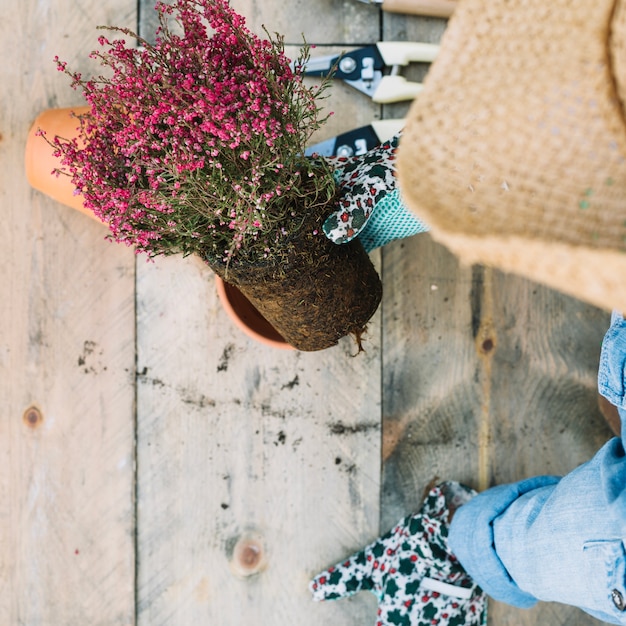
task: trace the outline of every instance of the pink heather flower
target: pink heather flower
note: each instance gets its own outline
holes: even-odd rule
[[[87,79],[67,69],[67,64],[55,57],[56,68],[70,76],[74,88],[82,90],[91,112],[77,119],[78,140],[49,139],[60,155],[64,171],[83,195],[85,205],[110,226],[111,237],[150,255],[175,252],[211,254],[228,260],[236,250],[258,243],[260,256],[268,255],[278,236],[289,233],[293,206],[307,210],[305,198],[332,195],[334,187],[332,173],[318,162],[301,157],[309,137],[323,124],[317,102],[328,83],[316,88],[305,87],[300,72],[292,70],[280,37],[264,39],[252,33],[226,0],[173,0],[172,4],[157,3],[160,25],[154,45],[126,29],[108,29],[120,38],[97,37],[101,49],[89,55],[101,63],[107,75]],[[183,30],[170,31],[170,19],[178,21]],[[302,67],[307,48],[295,66]],[[128,46],[123,36],[133,40]]]

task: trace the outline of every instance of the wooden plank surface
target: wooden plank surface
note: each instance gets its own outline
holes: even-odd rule
[[[263,2],[259,0],[234,0],[230,3],[241,15],[245,16],[247,26],[256,33],[264,36],[264,25],[270,33],[281,33],[287,45],[300,45],[304,37],[308,43],[321,46],[332,45],[357,45],[374,42],[379,38],[380,19],[378,7],[364,5],[354,0],[339,2],[335,0],[290,0],[279,3]],[[143,36],[149,37],[158,25],[152,0],[139,0],[140,26]]]
[[[490,351],[491,363],[484,373],[487,387],[482,400],[489,394],[489,411],[483,410],[483,429],[488,440],[485,472],[490,484],[509,482],[537,474],[564,475],[589,459],[612,435],[599,412],[597,401],[597,372],[601,342],[609,323],[609,314],[526,280],[495,272],[489,277],[485,269],[482,302],[493,302],[494,349]],[[493,601],[491,608],[492,624],[576,624],[593,626],[599,622],[576,608],[541,602],[528,613]]]
[[[471,300],[475,284],[471,268],[459,268],[455,258],[433,243],[428,235],[419,235],[413,238],[386,246],[383,257],[385,288],[383,299],[383,457],[382,526],[389,527],[405,513],[418,509],[424,489],[434,478],[453,479],[475,486],[480,456],[478,439],[479,417],[475,408],[480,405],[480,389],[476,386],[477,357],[471,332],[472,322]]]
[[[564,474],[590,458],[611,435],[597,408],[597,369],[601,340],[610,320],[607,313],[520,278],[482,267],[461,267],[454,257],[425,234],[386,246],[383,252],[384,299],[383,304],[383,477],[381,497],[381,526],[386,529],[407,511],[417,508],[422,491],[433,477],[459,480],[479,489],[539,474]],[[529,626],[538,624],[590,626],[601,622],[574,608],[542,602],[531,610],[521,610],[490,600],[489,624],[495,626]],[[383,38],[437,43],[445,30],[446,20],[383,13]],[[384,106],[384,117],[403,117],[408,108],[405,102]],[[429,68],[418,64],[403,72],[410,80],[421,80]]]
[[[426,235],[386,246],[383,257],[385,292],[383,303],[383,478],[381,500],[382,527],[387,527],[410,510],[416,509],[423,489],[434,478],[459,480],[479,490],[539,474],[564,474],[590,458],[611,435],[598,410],[596,378],[601,341],[609,321],[609,314],[520,278],[479,267],[461,267],[453,256]],[[531,610],[520,610],[490,600],[489,624],[519,626],[600,623],[576,608],[542,602]]]
[[[211,272],[198,258],[170,258],[136,265],[132,251],[107,243],[100,225],[29,190],[22,169],[23,141],[30,123],[42,109],[81,102],[50,61],[56,53],[78,69],[94,45],[96,24],[128,25],[149,36],[154,27],[152,1],[26,0],[8,9],[0,27],[4,85],[0,128],[0,208],[5,239],[0,258],[5,271],[0,286],[0,452],[5,470],[0,478],[0,624],[82,625],[313,624],[324,622],[353,626],[375,622],[375,603],[371,594],[320,605],[311,602],[306,583],[313,574],[350,554],[419,506],[424,486],[434,477],[458,479],[479,489],[539,473],[565,473],[591,456],[610,435],[596,408],[595,370],[608,314],[518,278],[477,267],[460,267],[455,258],[425,235],[392,244],[373,256],[383,276],[384,302],[370,326],[365,353],[356,357],[350,340],[322,353],[283,352],[262,347],[236,330],[218,303]],[[352,0],[290,0],[279,5],[261,0],[233,1],[258,33],[262,24],[283,33],[294,54],[304,32],[316,54],[332,53],[379,40],[439,41],[445,20],[390,14]],[[345,85],[337,84],[326,106],[335,113],[318,141],[381,117],[404,117],[409,103],[380,106]],[[491,602],[490,625],[598,624],[578,610],[547,603],[525,612]],[[410,80],[422,79],[428,66],[414,65],[402,71]]]
[[[84,61],[96,38],[95,25],[109,22],[134,23],[134,2],[115,0],[104,2],[64,0],[26,0],[18,3],[5,3],[0,29],[3,87],[0,97],[0,208],[3,238],[0,255],[0,411],[0,623],[49,626],[88,624],[107,626],[134,623],[133,469],[134,379],[134,260],[132,252],[103,241],[104,231],[95,222],[53,202],[28,187],[23,169],[24,139],[34,118],[43,108],[72,105],[81,101],[52,62],[56,53],[77,68],[85,68]]]
[[[365,344],[366,352],[355,357],[356,347],[349,338],[333,349],[311,354],[265,348],[241,334],[230,322],[216,299],[213,274],[198,258],[188,259],[159,259],[156,264],[138,266],[138,512],[138,625],[211,623],[226,626],[245,624],[318,624],[326,621],[348,625],[372,622],[376,614],[372,597],[364,594],[345,602],[313,604],[307,586],[311,576],[377,537],[379,529],[380,431],[380,314],[373,319]],[[319,44],[311,7],[288,1],[280,7],[263,2],[234,2],[234,6],[249,19],[248,24],[260,34],[262,22],[271,30],[282,30],[289,41],[298,41],[300,30],[306,28],[308,41]],[[338,85],[329,104],[336,112],[329,134],[350,128],[356,117],[370,122],[372,106],[344,85]],[[355,27],[354,20],[344,16],[329,29],[324,21],[322,44],[345,42],[342,23]],[[328,45],[323,53],[337,50]]]
[[[227,318],[216,298],[212,273],[198,259],[169,259],[138,268],[138,361],[140,374],[138,392],[138,581],[139,625],[215,623],[226,626],[255,623],[316,624],[328,620],[338,624],[367,623],[373,614],[367,597],[361,596],[351,602],[312,606],[306,583],[312,575],[377,536],[379,515],[380,433],[379,339],[374,320],[365,353],[353,358],[355,346],[348,338],[335,348],[312,354],[266,348],[243,336]],[[261,550],[258,566],[242,567],[236,550],[249,540]]]

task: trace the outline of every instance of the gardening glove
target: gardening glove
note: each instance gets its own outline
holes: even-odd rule
[[[455,482],[444,482],[430,490],[419,512],[400,521],[391,531],[348,559],[317,575],[309,585],[315,600],[328,600],[352,595],[360,590],[368,590],[375,594],[379,603],[377,626],[397,625],[404,626],[484,626],[487,622],[487,602],[485,594],[472,580],[449,550],[447,540],[451,512],[472,498],[477,492]]]
[[[367,252],[395,240],[428,231],[429,227],[407,209],[402,201],[397,184],[395,165],[396,153],[400,137],[399,133],[391,139],[362,155],[347,158],[343,157],[326,157],[331,166],[335,168],[335,179],[341,191],[338,210],[329,216],[323,225],[323,230],[328,238],[338,244],[346,243],[358,236]]]

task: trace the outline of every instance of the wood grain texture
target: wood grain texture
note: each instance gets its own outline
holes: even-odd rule
[[[608,313],[521,278],[495,272],[491,287],[493,292],[495,333],[491,376],[493,388],[491,406],[494,419],[491,428],[493,445],[490,483],[508,482],[539,473],[563,475],[589,459],[610,437],[611,433],[599,412],[597,400],[597,370],[602,339],[609,324]]]
[[[539,474],[564,475],[589,459],[612,435],[599,412],[597,400],[597,373],[601,342],[609,323],[609,315],[605,312],[524,279],[494,272],[493,280],[486,288],[492,289],[494,329],[494,348],[492,352],[490,408],[488,435],[489,440],[488,467],[489,484],[500,484]],[[600,622],[575,608],[551,603],[540,603],[529,612],[492,602],[490,620],[492,624],[563,624],[592,625]]]
[[[408,510],[416,510],[423,489],[433,477],[458,480],[479,489],[540,474],[564,474],[590,458],[611,435],[598,410],[596,378],[601,341],[610,319],[604,312],[523,279],[486,268],[460,266],[454,257],[425,234],[385,247],[383,262],[386,289],[383,304],[383,454],[382,527],[387,527]],[[577,609],[543,602],[529,612],[495,602],[490,603],[489,624],[590,624],[598,622]]]
[[[197,259],[163,259],[153,266],[140,266],[138,286],[138,554],[138,624],[180,624],[215,623],[223,626],[258,623],[316,624],[329,619],[338,624],[366,623],[374,619],[373,599],[364,594],[347,602],[313,605],[307,587],[311,576],[377,536],[379,529],[380,425],[380,315],[375,316],[366,339],[366,353],[353,358],[356,348],[349,338],[324,353],[280,352],[255,344],[233,326],[217,302],[212,273]],[[368,34],[345,10],[337,11],[338,21],[323,21],[323,34],[314,30],[321,22],[311,17],[327,8],[288,2],[278,12],[265,2],[234,2],[233,6],[247,16],[250,27],[261,35],[261,24],[285,34],[287,42],[300,42],[305,29],[309,43],[328,44],[376,36],[378,21],[374,21]],[[354,127],[355,122],[369,123],[379,109],[347,86],[337,82],[325,104],[336,113],[315,141]],[[341,46],[316,48],[315,54],[340,53]],[[343,23],[359,31],[359,36],[342,33]],[[294,57],[299,47],[291,45],[287,49]]]
[[[377,7],[364,5],[354,0],[345,1],[333,0],[288,0],[277,5],[259,0],[233,0],[230,5],[238,12],[246,17],[246,24],[254,32],[260,35],[264,35],[264,26],[271,33],[281,33],[287,45],[301,45],[304,37],[309,44],[351,45],[376,42],[379,37],[380,11]],[[153,10],[154,2],[150,0],[140,0],[140,27],[143,35],[149,39],[158,25],[158,18]]]
[[[23,142],[30,123],[43,108],[82,103],[51,62],[56,53],[77,69],[90,70],[85,56],[95,47],[97,24],[128,25],[149,38],[154,29],[153,0],[36,0],[23,0],[6,10],[0,29],[3,62],[0,129],[0,206],[4,245],[0,249],[0,425],[0,624],[59,626],[296,624],[306,626],[326,622],[346,626],[375,623],[375,601],[370,594],[314,605],[306,588],[311,575],[357,550],[421,504],[423,487],[434,477],[457,479],[479,488],[539,473],[565,473],[591,456],[610,433],[597,411],[595,380],[600,343],[609,315],[531,283],[484,268],[460,267],[455,258],[425,235],[391,244],[374,257],[384,279],[384,302],[371,324],[364,354],[357,356],[350,340],[322,353],[280,352],[255,344],[234,327],[217,301],[212,274],[198,258],[170,258],[136,265],[131,250],[105,242],[103,227],[29,189],[22,168]],[[438,42],[445,28],[445,20],[386,13],[353,0],[290,0],[279,5],[261,0],[232,0],[259,34],[263,24],[286,35],[289,51],[296,51],[303,33],[321,55],[384,39]],[[379,106],[346,85],[337,82],[326,105],[334,114],[316,141],[378,119],[404,116],[410,103]],[[599,624],[576,609],[544,603],[526,612],[491,602],[490,625]],[[423,78],[429,66],[413,65],[402,71],[411,81]]]
[[[3,58],[0,131],[0,208],[2,228],[0,299],[0,547],[0,623],[50,626],[84,624],[108,626],[134,623],[133,469],[134,383],[134,263],[132,252],[104,243],[102,227],[74,211],[59,206],[28,187],[23,169],[24,141],[31,122],[43,108],[81,102],[52,62],[55,54],[68,59],[79,70],[96,40],[95,25],[112,21],[134,22],[134,5],[126,0],[102,3],[62,0],[55,2],[26,0],[6,6],[0,26],[0,51]]]
[[[307,584],[312,575],[378,535],[380,458],[380,356],[377,318],[372,322],[365,353],[353,358],[356,348],[350,338],[319,354],[269,349],[243,336],[226,317],[216,298],[213,274],[197,259],[160,259],[154,266],[139,266],[138,303],[139,386],[138,477],[139,625],[215,623],[225,626],[258,623],[316,624],[327,619],[339,624],[367,623],[375,615],[365,596],[350,602],[312,606]],[[261,551],[246,565],[235,553],[249,539]]]
[[[383,456],[384,460],[382,502],[383,526],[388,527],[404,514],[418,509],[425,487],[435,478],[459,480],[474,487],[478,471],[478,446],[480,390],[476,383],[480,372],[480,365],[471,331],[472,321],[471,299],[476,282],[471,268],[460,268],[455,258],[433,243],[428,235],[420,235],[386,247],[383,256],[384,277],[383,316]]]

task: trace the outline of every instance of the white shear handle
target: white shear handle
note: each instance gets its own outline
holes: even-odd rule
[[[403,76],[397,75],[390,75],[382,77],[372,97],[373,102],[384,104],[414,99],[424,89],[421,83],[407,81]]]
[[[381,143],[389,140],[403,129],[407,120],[403,119],[387,119],[375,120],[370,123]]]
[[[411,42],[385,42],[384,41],[376,44],[378,50],[387,66],[406,65],[412,62],[433,62],[438,55],[440,48],[439,44]]]

